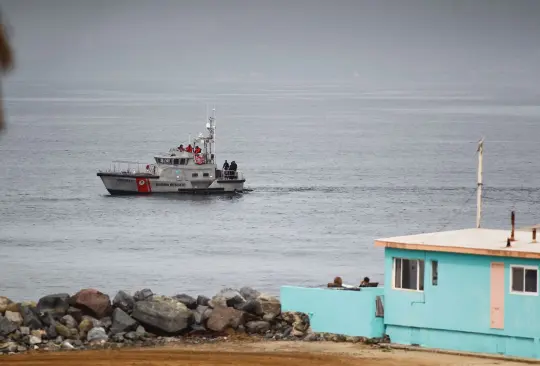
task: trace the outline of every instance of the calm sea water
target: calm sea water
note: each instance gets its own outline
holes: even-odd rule
[[[485,135],[485,227],[508,228],[510,211],[516,209],[518,226],[540,222],[540,164],[536,151],[540,136],[538,92],[506,87],[459,85],[427,85],[422,87],[368,88],[352,83],[231,83],[172,86],[161,83],[110,84],[98,83],[21,83],[6,86],[9,131],[0,138],[0,179],[4,191],[0,196],[0,294],[19,300],[35,299],[44,294],[94,287],[113,295],[119,289],[132,291],[145,287],[170,295],[181,292],[211,294],[224,286],[250,285],[275,294],[283,284],[317,286],[339,274],[346,283],[356,284],[365,276],[383,282],[383,250],[373,246],[375,238],[466,227],[475,225],[476,141]],[[232,198],[212,197],[110,197],[95,172],[117,159],[151,161],[154,153],[167,150],[204,130],[207,104],[217,107],[217,149],[219,160],[236,160],[253,192]]]

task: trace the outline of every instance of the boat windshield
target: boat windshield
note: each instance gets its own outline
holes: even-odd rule
[[[189,158],[165,158],[155,157],[155,159],[156,163],[160,164],[169,165],[187,165],[189,160]]]

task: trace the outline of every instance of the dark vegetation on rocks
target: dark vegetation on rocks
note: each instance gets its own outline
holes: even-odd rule
[[[73,295],[64,293],[44,296],[37,303],[31,302],[16,303],[5,297],[0,297],[0,353],[15,353],[39,349],[48,351],[99,348],[103,347],[116,348],[130,346],[153,346],[175,341],[196,343],[217,341],[232,336],[240,336],[271,340],[292,340],[377,343],[389,341],[385,339],[370,340],[359,337],[349,337],[333,334],[313,333],[310,327],[309,318],[306,314],[294,312],[282,312],[279,298],[263,294],[249,287],[238,290],[224,289],[211,298],[203,296],[193,297],[186,294],[179,294],[172,297],[155,295],[150,289],[144,289],[132,295],[120,290],[112,300],[109,296],[94,289],[84,289]]]

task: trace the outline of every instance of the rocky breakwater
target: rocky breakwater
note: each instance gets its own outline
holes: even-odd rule
[[[243,334],[271,339],[303,339],[307,336],[314,337],[310,332],[308,315],[298,313],[281,313],[281,305],[278,298],[262,294],[253,289],[246,287],[239,290],[225,289],[211,298],[203,296],[194,297],[184,294],[169,297],[156,295],[149,289],[138,291],[132,295],[120,290],[113,299],[96,289],[84,289],[73,295],[64,293],[45,296],[37,302],[17,303],[5,297],[0,297],[0,353],[24,352],[31,349],[54,350],[65,350],[104,347],[150,346],[177,340],[201,342],[237,334]]]
[[[73,295],[65,293],[45,296],[38,301],[17,303],[0,295],[0,354],[23,352],[30,350],[42,350],[46,351],[101,348],[105,347],[116,348],[131,346],[152,346],[177,341],[196,343],[226,340],[236,336],[272,340],[289,340],[380,343],[387,343],[388,339],[369,339],[322,333],[313,333],[310,327],[309,318],[306,314],[294,312],[281,312],[281,305],[278,298],[263,294],[249,287],[238,290],[224,289],[211,298],[203,296],[192,297],[186,294],[181,294],[170,297],[156,295],[149,288],[138,291],[132,295],[120,290],[112,300],[109,296],[95,289],[84,289]]]

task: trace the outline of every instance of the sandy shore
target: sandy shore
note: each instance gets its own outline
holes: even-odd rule
[[[524,363],[463,356],[458,356],[424,352],[397,350],[389,350],[357,344],[324,342],[309,343],[305,342],[240,342],[196,345],[176,344],[158,348],[62,352],[54,353],[33,353],[0,357],[0,365],[5,366],[20,366],[29,365],[52,366],[60,365],[67,366],[167,366],[189,365],[198,366],[222,365],[249,366],[255,365],[266,366],[295,365],[389,366],[482,365],[524,365]]]

